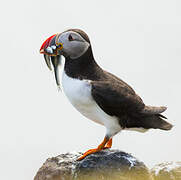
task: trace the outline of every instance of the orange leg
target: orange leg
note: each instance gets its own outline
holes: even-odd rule
[[[102,143],[95,149],[91,149],[87,151],[79,158],[77,159],[80,160],[84,159],[87,155],[95,153],[101,151],[103,148],[104,150],[105,145],[108,143],[109,139],[110,138],[105,137]]]
[[[112,138],[110,139],[109,140],[106,145],[103,149],[107,149],[112,147]]]

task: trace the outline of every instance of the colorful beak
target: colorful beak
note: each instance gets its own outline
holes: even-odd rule
[[[50,48],[52,47],[49,45],[53,45],[53,42],[51,41],[54,41],[54,45],[57,45],[55,43],[55,39],[57,34],[55,34],[51,36],[44,41],[40,49],[40,53],[42,54],[46,54],[49,55],[53,54],[53,48],[52,50],[52,54]]]
[[[56,45],[56,38],[58,34],[54,34],[44,41],[40,49],[40,53],[43,54],[44,54],[44,58],[47,65],[50,70],[52,71],[52,68],[51,63],[53,66],[53,68],[55,76],[57,86],[60,88],[59,70],[59,68],[60,64],[61,66],[61,56],[62,55],[58,54],[58,49],[60,49],[63,47],[61,46],[60,48],[60,44]]]
[[[44,41],[40,49],[40,53],[43,54],[44,54],[44,58],[47,65],[50,70],[52,70],[50,60],[51,56],[55,56],[56,54],[56,45],[55,41],[56,37],[57,34],[55,34],[51,36]]]

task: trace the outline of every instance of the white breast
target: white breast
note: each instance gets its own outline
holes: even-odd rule
[[[73,106],[82,114],[86,117],[93,121],[105,126],[107,130],[107,134],[111,135],[112,136],[119,132],[121,129],[121,128],[116,117],[110,116],[103,111],[97,104],[92,97],[91,92],[91,88],[92,88],[89,80],[80,80],[71,78],[67,76],[65,72],[63,72],[62,80],[62,84],[63,90],[65,94]]]

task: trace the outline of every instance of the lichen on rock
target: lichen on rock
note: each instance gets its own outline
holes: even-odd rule
[[[162,163],[157,165],[153,168],[152,168],[151,172],[154,179],[155,180],[181,180],[181,162],[164,162],[166,163]]]

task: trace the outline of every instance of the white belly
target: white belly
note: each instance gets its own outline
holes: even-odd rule
[[[105,126],[107,130],[107,133],[111,135],[114,135],[121,130],[121,128],[116,117],[110,116],[103,111],[97,104],[93,99],[91,93],[91,86],[90,81],[86,80],[80,80],[71,78],[66,75],[64,71],[63,73],[62,80],[62,84],[63,90],[65,94],[73,106],[82,114],[86,117],[93,121]]]

